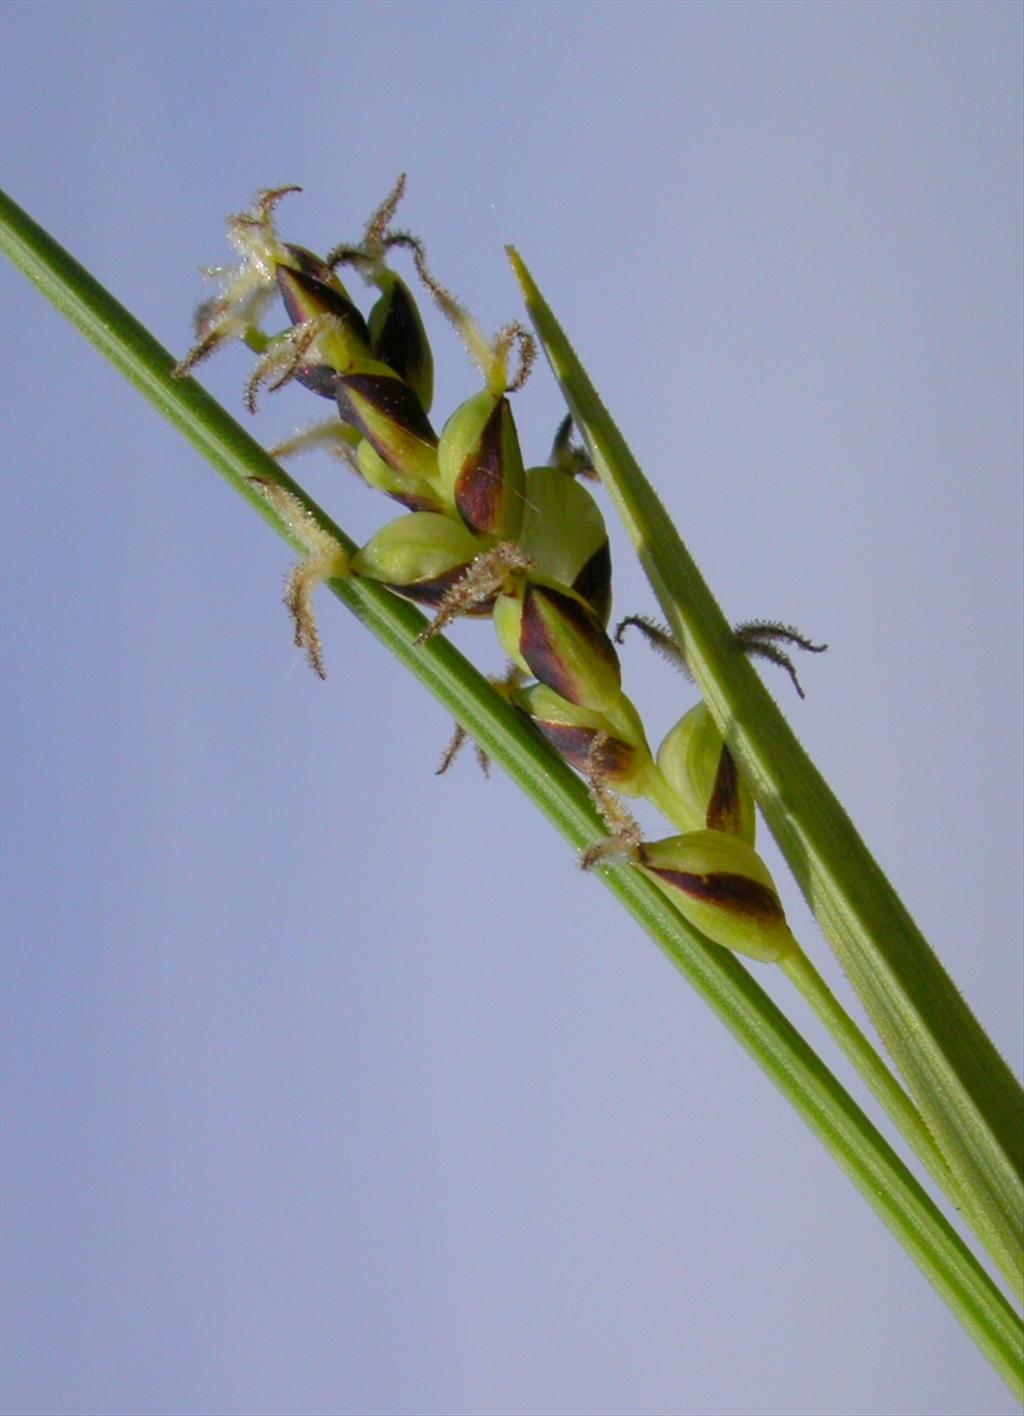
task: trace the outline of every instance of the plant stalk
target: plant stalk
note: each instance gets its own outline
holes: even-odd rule
[[[721,1018],[830,1151],[899,1240],[1010,1386],[1024,1395],[1024,1330],[1004,1296],[887,1142],[738,960],[693,931],[640,872],[620,865],[596,872]],[[192,379],[173,381],[171,355],[47,233],[5,195],[0,192],[0,248],[62,313],[114,364],[284,539],[297,546],[295,537],[252,479],[276,482],[297,497],[322,527],[350,552],[354,544],[237,423]],[[370,580],[332,580],[329,587],[509,773],[577,851],[590,847],[604,832],[582,782],[450,643],[439,637],[420,647],[415,641],[426,622],[417,610]]]

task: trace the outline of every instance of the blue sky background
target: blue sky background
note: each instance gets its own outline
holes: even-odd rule
[[[431,773],[450,729],[444,715],[335,602],[320,607],[330,679],[320,685],[292,648],[279,592],[289,553],[16,273],[3,269],[3,1407],[6,1412],[354,1412],[1005,1413],[1014,1404],[939,1300],[816,1142],[703,1006],[505,780],[482,781],[468,756],[443,782]],[[996,1042],[1020,1069],[1021,7],[1009,4],[41,4],[9,0],[2,8],[3,184],[176,352],[187,348],[199,266],[225,259],[222,220],[264,184],[303,183],[282,216],[287,237],[318,248],[355,236],[400,169],[410,173],[404,220],[427,239],[436,269],[491,329],[519,311],[502,244],[519,244],[730,616],[792,620],[833,647],[804,668],[806,703],[776,674],[770,685]],[[331,464],[307,460],[296,472],[354,536],[367,537],[391,511]],[[626,685],[659,737],[693,694],[638,643],[624,651]],[[539,369],[515,409],[528,457],[542,460],[561,409],[547,370]],[[435,324],[438,420],[474,388],[474,374],[447,328]],[[254,428],[268,442],[320,409],[295,389],[267,400]],[[235,349],[203,371],[206,385],[237,411],[248,360]],[[652,610],[651,596],[618,537],[617,611]],[[846,1079],[847,1070],[770,969],[758,975]],[[831,961],[785,876],[790,919],[816,960]],[[454,631],[488,669],[501,661],[487,625]]]

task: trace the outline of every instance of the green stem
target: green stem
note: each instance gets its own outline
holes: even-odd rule
[[[942,1152],[913,1102],[893,1075],[871,1043],[840,1003],[806,954],[800,949],[780,961],[780,966],[810,1005],[867,1084],[894,1123],[939,1184],[955,1201],[958,1191]]]
[[[1023,1392],[1024,1331],[1004,1296],[897,1155],[767,995],[732,955],[709,943],[684,923],[652,883],[630,867],[615,867],[596,872],[746,1048],[835,1157],[1013,1389]],[[281,536],[295,545],[294,537],[251,479],[258,477],[285,486],[347,551],[353,543],[206,392],[191,379],[175,382],[170,376],[175,361],[123,307],[6,195],[0,193],[0,248],[172,423]],[[440,637],[421,647],[415,641],[425,622],[417,610],[372,582],[353,579],[330,582],[331,589],[508,772],[573,846],[584,850],[604,833],[580,780],[449,642]]]
[[[809,903],[909,1087],[956,1180],[954,1194],[969,1197],[969,1220],[1019,1294],[1024,1292],[1024,1104],[1020,1086],[949,977],[756,674],[715,599],[592,384],[569,341],[519,256],[509,250],[535,329],[580,430],[586,436],[594,464],[617,507],[685,659],[719,727],[751,782],[760,808]]]
[[[877,1051],[840,1003],[806,954],[799,948],[779,962],[780,966],[808,1002],[844,1053],[862,1077],[905,1139],[958,1208],[964,1208],[959,1188],[939,1147],[917,1108]],[[645,795],[667,818],[686,830],[674,791],[656,765],[652,765],[645,778]]]

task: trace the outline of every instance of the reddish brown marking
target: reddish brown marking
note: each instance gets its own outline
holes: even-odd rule
[[[612,592],[612,568],[610,547],[607,537],[598,549],[590,558],[576,577],[572,588],[587,601],[603,624],[607,623],[611,608]]]
[[[293,324],[302,324],[311,316],[299,296],[300,291],[323,313],[332,315],[341,321],[347,333],[357,337],[363,344],[368,343],[369,335],[363,316],[355,305],[338,291],[315,276],[286,266],[277,266],[277,282],[286,311]]]
[[[329,283],[332,275],[331,269],[320,257],[306,248],[292,243],[286,243],[285,248],[288,252],[299,264],[299,268],[302,273],[322,283]]]
[[[714,786],[707,810],[706,823],[708,828],[738,834],[741,802],[738,773],[735,761],[728,747],[723,744]]]
[[[389,460],[377,434],[369,429],[358,408],[352,401],[350,394],[354,394],[372,406],[383,418],[431,446],[436,446],[438,439],[414,391],[402,379],[373,374],[349,374],[338,378],[337,401],[341,420],[355,427],[365,435],[385,462]]]
[[[403,283],[397,280],[391,286],[385,316],[373,339],[372,345],[375,356],[394,370],[407,383],[416,384],[425,367],[428,348],[412,297]]]
[[[736,913],[749,915],[771,922],[784,922],[784,911],[774,890],[748,877],[726,872],[718,872],[702,875],[647,864],[647,869],[691,898],[720,906]]]
[[[295,372],[295,379],[301,386],[314,393],[332,400],[336,398],[339,373],[329,365],[303,365]]]
[[[590,609],[574,597],[547,586],[543,587],[528,584],[524,596],[520,636],[520,652],[536,678],[571,703],[580,703],[580,691],[569,667],[565,663],[552,636],[549,619],[557,616],[565,626],[567,631],[588,647],[596,657],[603,658],[618,675],[619,666],[615,651],[603,628]]]
[[[394,592],[416,603],[432,606],[437,606],[452,587],[465,573],[466,566],[462,565],[431,579],[425,579],[404,585],[381,582]],[[492,612],[496,595],[487,598],[459,611],[461,616],[486,616]]]
[[[582,773],[591,769],[591,750],[597,731],[592,728],[538,719],[534,719],[536,727],[570,765]],[[607,735],[600,756],[600,775],[611,782],[630,777],[635,769],[636,752],[628,743]]]
[[[508,407],[507,400],[502,398],[497,403],[483,426],[477,446],[466,458],[458,475],[455,488],[455,501],[463,520],[470,529],[480,534],[493,534],[503,518],[506,488],[503,462],[504,422]]]

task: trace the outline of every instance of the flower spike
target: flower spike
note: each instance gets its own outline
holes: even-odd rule
[[[512,701],[522,682],[522,673],[514,664],[508,664],[505,673],[499,676],[490,674],[487,679],[498,695],[508,701]],[[445,775],[460,753],[469,736],[466,730],[460,724],[456,724],[451,738],[443,754],[435,775]],[[474,751],[479,768],[485,777],[489,777],[491,760],[487,751],[474,739]]]
[[[227,235],[241,258],[236,265],[207,269],[202,273],[220,283],[222,293],[198,307],[196,323],[197,342],[173,370],[174,377],[182,378],[224,343],[233,339],[247,339],[252,333],[259,337],[259,323],[274,294],[276,262],[286,253],[277,235],[274,223],[274,209],[286,194],[302,191],[299,186],[289,185],[258,191],[251,211],[229,216],[226,225]]]
[[[493,341],[489,341],[465,305],[434,277],[427,262],[425,247],[418,237],[404,232],[392,235],[389,239],[391,245],[404,245],[412,251],[418,275],[432,296],[440,312],[449,320],[464,343],[473,361],[483,373],[487,387],[495,394],[516,391],[525,384],[536,356],[536,343],[532,335],[516,321],[503,327]],[[508,357],[514,345],[519,351],[519,369],[510,382],[508,372]]]
[[[424,511],[402,516],[382,527],[352,559],[353,573],[381,582],[404,597],[425,605],[436,606],[445,604],[455,586],[462,581],[479,548],[479,543],[458,521],[445,515]],[[465,607],[463,613],[488,613],[489,602]]]
[[[433,396],[433,357],[421,316],[409,288],[399,276],[383,267],[375,279],[382,293],[373,306],[369,316],[370,345],[373,356],[394,370],[415,392],[425,412],[429,412]]]
[[[624,644],[626,629],[632,627],[638,629],[651,647],[692,683],[693,677],[683,653],[668,627],[655,621],[647,616],[638,614],[626,616],[617,624],[614,635],[615,642],[620,645]]]
[[[525,482],[525,470],[509,398],[485,388],[455,409],[442,431],[437,453],[439,473],[444,492],[470,530],[482,536],[515,539],[523,521]]]
[[[795,953],[799,947],[786,922],[784,911],[768,869],[753,848],[736,836],[713,830],[702,830],[639,846],[635,862],[676,906],[682,915],[713,942],[763,962],[775,962]]]
[[[398,177],[391,191],[370,217],[364,232],[363,249],[368,252],[378,253],[383,250],[396,211],[405,194],[407,179],[406,173],[402,172]]]
[[[580,857],[580,868],[585,871],[600,863],[624,863],[635,858],[642,849],[642,831],[637,821],[608,786],[609,768],[606,759],[609,747],[608,735],[598,732],[592,741],[585,770],[588,788],[593,802],[609,830],[609,836],[592,846]]]
[[[709,828],[736,835],[751,845],[754,841],[756,817],[752,793],[746,779],[740,775],[734,758],[705,704],[702,700],[686,713],[667,735],[658,750],[657,764],[662,776],[674,793],[689,830]]]
[[[313,596],[317,587],[326,580],[345,578],[351,574],[348,556],[342,546],[317,521],[300,499],[285,487],[264,478],[251,478],[252,482],[276,511],[296,538],[306,547],[307,553],[291,570],[285,582],[284,601],[294,622],[294,642],[296,647],[305,649],[310,666],[320,679],[326,678],[321,643],[313,605]]]
[[[588,489],[552,467],[535,467],[526,473],[525,505],[519,543],[535,561],[540,571],[550,579],[570,588],[585,599],[603,624],[607,624],[611,607],[611,557],[608,535],[602,513]]]
[[[829,645],[814,643],[795,628],[773,621],[751,621],[735,625],[735,632],[739,646],[750,657],[760,658],[784,668],[788,674],[798,694],[802,699],[806,696],[790,656],[780,647],[780,643],[789,644],[810,653],[821,653],[827,651]]]
[[[456,723],[451,737],[434,772],[435,777],[445,775],[459,756],[469,736],[466,729],[460,724]],[[484,777],[490,777],[490,755],[474,740],[474,753],[478,766]]]
[[[361,440],[355,430],[342,423],[337,418],[318,420],[295,429],[290,435],[267,448],[269,455],[277,461],[322,449],[335,459],[346,464],[353,472],[358,474],[359,469],[355,459],[356,447]]]
[[[340,375],[336,383],[335,394],[340,417],[365,437],[376,453],[394,472],[408,476],[418,482],[434,483],[437,475],[437,437],[414,391],[390,369],[376,361],[367,361],[363,367]]]
[[[775,621],[758,620],[739,623],[733,628],[737,646],[751,658],[760,658],[785,668],[800,698],[806,697],[791,658],[779,645],[784,643],[811,653],[824,653],[829,645],[815,643],[794,627]],[[693,675],[680,648],[668,627],[642,615],[629,615],[619,622],[615,632],[615,642],[622,645],[627,627],[638,628],[649,644],[689,680],[693,681]]]
[[[525,671],[572,704],[601,712],[615,712],[622,699],[620,666],[615,649],[590,605],[576,592],[536,574],[527,575],[516,594],[500,594],[494,609],[495,630],[506,654]]]
[[[527,715],[544,738],[552,744],[569,764],[592,781],[597,772],[608,787],[628,796],[644,795],[653,762],[639,715],[631,703],[623,697],[614,723],[606,714],[576,706],[540,682],[514,690],[511,696],[513,704]],[[600,736],[600,750],[595,751],[594,745]]]
[[[296,337],[312,327],[316,328],[316,358],[294,371],[298,382],[314,393],[329,399],[335,398],[339,376],[369,360],[369,332],[363,317],[336,276],[316,257],[299,246],[286,246],[286,253],[295,264],[279,264],[276,269],[276,281],[286,312],[294,327],[292,334]]]
[[[249,413],[256,413],[258,389],[266,383],[270,392],[275,392],[295,378],[308,385],[310,378],[316,376],[306,357],[322,334],[330,332],[333,326],[333,316],[321,315],[304,323],[296,325],[271,341],[255,365],[246,386],[244,400]],[[337,375],[328,369],[329,377],[336,379]]]
[[[505,385],[505,392],[515,392],[521,389],[527,381],[536,360],[537,348],[533,335],[517,322],[513,321],[500,329],[492,347],[493,356],[495,367],[501,370],[504,378],[509,356],[514,347],[518,352],[519,364],[516,372]]]
[[[329,253],[326,264],[332,269],[342,264],[352,264],[367,282],[375,284],[381,292],[370,313],[368,337],[372,356],[391,368],[412,387],[425,411],[429,412],[433,393],[433,360],[428,338],[415,302],[407,284],[386,265],[386,254],[393,247],[407,245],[411,239],[403,232],[393,233],[390,228],[396,210],[405,192],[406,178],[402,172],[389,194],[371,216],[366,226],[361,244],[340,244]]]
[[[441,599],[435,619],[419,634],[417,643],[425,643],[458,617],[477,613],[487,613],[496,604],[495,597],[507,601],[521,577],[534,569],[534,563],[515,543],[502,542],[491,549],[478,554],[462,575]],[[517,656],[509,654],[517,666],[528,674],[531,670]]]

